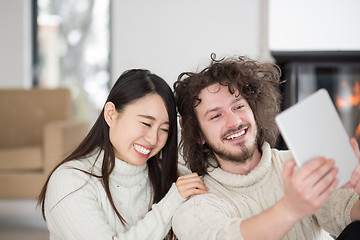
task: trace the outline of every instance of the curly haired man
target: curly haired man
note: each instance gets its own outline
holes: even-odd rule
[[[279,133],[275,123],[275,117],[280,110],[281,96],[278,89],[280,82],[280,70],[276,65],[261,63],[245,57],[232,57],[216,60],[216,55],[211,55],[212,60],[209,66],[197,73],[186,72],[181,74],[174,84],[174,88],[178,109],[181,116],[182,135],[181,144],[183,156],[191,170],[203,176],[205,183],[210,190],[204,195],[194,196],[178,208],[172,220],[173,229],[178,239],[207,239],[332,239],[331,234],[339,239],[357,239],[360,233],[360,203],[359,199],[360,187],[360,163],[345,188],[337,188],[338,182],[336,175],[338,171],[333,160],[322,157],[316,158],[297,170],[290,151],[281,151],[274,148]],[[360,160],[360,155],[356,141],[352,140],[352,145]],[[312,135],[304,130],[304,134]]]

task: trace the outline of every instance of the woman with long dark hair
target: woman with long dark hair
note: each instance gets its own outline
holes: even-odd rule
[[[39,197],[39,202],[50,233],[50,240],[63,239],[170,239],[174,238],[171,228],[171,217],[177,207],[191,195],[205,193],[207,189],[202,180],[196,173],[180,176],[178,172],[177,123],[176,110],[172,90],[163,79],[147,70],[133,69],[125,72],[121,75],[111,90],[105,105],[97,120],[85,138],[75,150],[56,167],[47,180]]]

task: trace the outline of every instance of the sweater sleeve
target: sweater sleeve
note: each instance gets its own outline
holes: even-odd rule
[[[184,200],[178,192],[174,183],[166,195],[159,203],[152,206],[152,210],[147,213],[144,218],[139,220],[135,225],[127,227],[123,232],[116,232],[115,227],[108,223],[107,219],[106,212],[112,212],[112,218],[117,218],[116,214],[110,208],[110,204],[103,204],[108,202],[104,194],[104,190],[99,188],[95,181],[100,181],[80,171],[72,169],[63,169],[55,171],[50,180],[46,196],[45,208],[45,212],[48,228],[52,239],[79,239],[115,240],[138,239],[163,239],[167,234],[171,226],[171,219],[173,214],[176,209]],[[119,224],[122,224],[118,221],[113,221]]]
[[[328,232],[337,236],[341,233],[341,232],[347,225],[351,223],[350,214],[351,210],[355,203],[359,198],[357,193],[350,189],[337,189],[329,198],[315,214],[315,218],[316,217],[321,227]]]
[[[172,222],[172,227],[176,237],[180,240],[231,240],[233,239],[242,240],[243,238],[240,231],[240,224],[242,219],[235,216],[233,210],[229,209],[229,205],[224,202],[212,194],[205,194],[200,196],[193,196],[178,208],[175,213]]]

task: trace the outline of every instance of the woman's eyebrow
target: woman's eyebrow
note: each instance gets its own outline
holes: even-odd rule
[[[148,115],[138,114],[137,116],[144,118],[146,118],[150,120],[154,120],[156,119],[152,116]]]
[[[157,119],[156,118],[152,116],[148,115],[138,114],[137,116],[148,119],[153,121]],[[167,121],[162,124],[166,124],[169,125],[170,124],[169,121]]]

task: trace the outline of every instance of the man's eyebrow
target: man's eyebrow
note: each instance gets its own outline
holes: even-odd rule
[[[244,98],[240,96],[236,97],[232,102],[232,104],[236,103],[242,100],[244,100]]]
[[[219,110],[220,109],[222,108],[220,107],[215,107],[211,109],[210,109],[205,112],[204,117],[207,117],[205,116],[211,113]]]
[[[212,112],[219,111],[217,110],[221,109],[221,107],[214,107],[214,108],[207,110],[204,115],[205,116],[211,113]],[[231,105],[236,103],[242,100],[244,100],[244,98],[240,96],[236,97],[231,103]]]
[[[148,115],[138,114],[137,116],[148,119],[152,121],[156,120],[156,118],[152,116]],[[169,125],[170,124],[169,121],[165,121],[167,122],[164,122],[164,124],[168,124]]]

